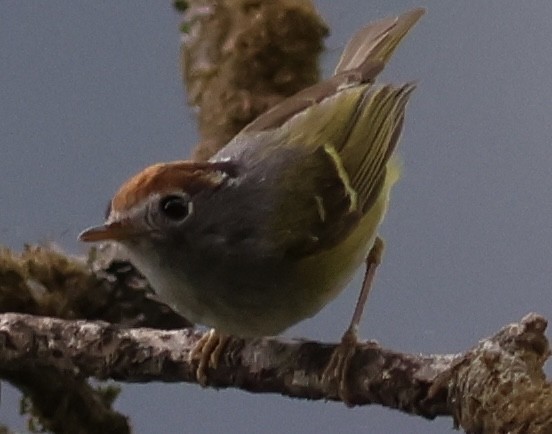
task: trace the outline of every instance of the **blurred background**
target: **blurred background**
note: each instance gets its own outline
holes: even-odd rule
[[[499,328],[534,310],[552,319],[550,287],[552,232],[552,72],[552,2],[546,1],[489,0],[482,2],[387,0],[317,0],[318,9],[331,28],[323,64],[325,75],[330,74],[347,39],[363,24],[423,4],[429,11],[400,47],[381,79],[391,81],[420,80],[410,104],[400,150],[405,162],[405,175],[394,191],[391,206],[382,231],[388,247],[360,329],[362,337],[377,339],[386,347],[405,352],[444,353],[463,351]],[[0,243],[19,251],[25,243],[54,241],[71,253],[85,253],[85,247],[75,241],[80,230],[102,220],[106,202],[124,179],[152,162],[183,158],[197,139],[193,112],[186,106],[179,66],[179,19],[169,2],[124,1],[112,2],[50,1],[0,1]],[[130,416],[136,433],[175,432],[217,433],[240,432],[322,432],[427,434],[453,432],[450,419],[428,421],[375,406],[350,409],[336,403],[310,402],[240,392],[204,390],[194,385],[125,385],[115,408]],[[360,282],[360,275],[346,292],[317,316],[289,330],[286,335],[337,342],[350,319]],[[17,415],[19,394],[3,383],[0,421],[24,432],[24,421]]]

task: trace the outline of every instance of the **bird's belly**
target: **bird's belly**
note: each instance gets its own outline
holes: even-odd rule
[[[308,256],[292,266],[284,264],[279,268],[259,271],[239,270],[239,264],[235,264],[233,278],[230,282],[220,277],[230,275],[228,269],[216,273],[216,266],[212,266],[210,272],[199,273],[192,282],[185,271],[177,267],[165,268],[164,272],[149,272],[148,263],[136,257],[130,259],[146,277],[161,299],[190,321],[219,329],[227,333],[242,336],[276,335],[293,325],[315,314],[343,290],[363,261],[373,241],[373,229],[360,225],[347,239],[336,247],[315,255]],[[155,268],[162,267],[162,264],[157,264]],[[174,269],[181,270],[175,274]]]
[[[321,309],[343,289],[352,274],[328,281],[302,279],[299,286],[284,282],[277,288],[271,285],[259,286],[254,290],[234,287],[234,297],[222,297],[216,296],[206,297],[207,293],[214,293],[216,289],[206,290],[206,287],[197,287],[183,284],[182,280],[171,281],[170,279],[151,283],[162,299],[184,317],[195,323],[213,327],[227,333],[244,337],[255,336],[277,335],[298,322],[314,315]],[[222,287],[219,292],[227,292],[228,288]]]

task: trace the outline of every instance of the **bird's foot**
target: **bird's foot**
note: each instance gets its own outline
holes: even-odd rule
[[[347,380],[348,372],[351,360],[355,353],[358,345],[357,334],[355,328],[349,328],[344,334],[340,343],[334,350],[328,363],[322,375],[322,383],[330,390],[335,390],[335,385],[337,381],[337,394],[342,401],[349,407],[353,406],[351,390]]]
[[[207,385],[207,370],[210,368],[215,369],[217,368],[223,351],[230,337],[221,333],[212,328],[200,338],[194,346],[189,355],[190,362],[197,362],[196,376],[198,383],[204,387]]]

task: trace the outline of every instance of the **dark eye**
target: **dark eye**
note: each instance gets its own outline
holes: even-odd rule
[[[162,198],[159,203],[159,208],[162,214],[169,219],[173,221],[182,221],[191,213],[192,209],[192,204],[188,198],[182,196],[176,195],[169,195]]]

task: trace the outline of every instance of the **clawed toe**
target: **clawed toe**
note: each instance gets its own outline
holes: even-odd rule
[[[216,331],[215,329],[211,329],[201,337],[190,352],[189,357],[190,362],[197,362],[196,377],[199,384],[205,387],[207,384],[207,372],[208,368],[217,369],[221,355],[228,341],[229,337]]]

